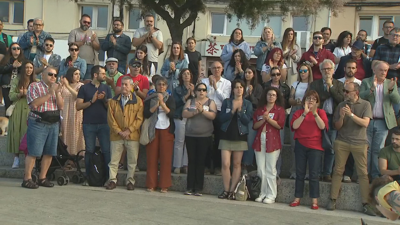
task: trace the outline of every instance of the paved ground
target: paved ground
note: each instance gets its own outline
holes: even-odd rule
[[[107,191],[103,188],[87,187],[71,184],[61,187],[57,186],[49,189],[41,187],[37,190],[24,189],[20,187],[21,180],[11,179],[0,179],[0,224],[14,225],[37,224],[130,224],[138,225],[167,224],[264,224],[272,225],[276,224],[283,225],[287,224],[344,225],[359,225],[361,216],[370,225],[397,224],[382,218],[372,217],[356,212],[340,211],[330,212],[323,209],[314,211],[306,207],[291,208],[284,204],[277,204],[268,205],[252,202],[244,202],[220,200],[214,196],[206,195],[201,197],[187,196],[177,192],[170,192],[164,195],[158,192],[148,193],[143,188],[130,192],[121,187],[111,191]]]

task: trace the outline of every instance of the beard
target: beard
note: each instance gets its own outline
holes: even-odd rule
[[[354,74],[352,73],[346,73],[346,77],[352,78],[353,76],[354,78]]]
[[[123,30],[121,29],[115,29],[114,27],[113,32],[115,33],[119,33]]]
[[[80,27],[83,31],[85,31],[89,29],[89,26],[81,24]]]
[[[98,76],[97,79],[98,83],[99,81],[100,83],[105,81],[106,79],[105,78],[103,79],[102,77]]]
[[[111,69],[108,69],[109,74],[111,75],[115,74],[117,69],[113,68],[109,68]]]
[[[393,143],[392,142],[392,147],[396,149],[400,148],[400,145]]]

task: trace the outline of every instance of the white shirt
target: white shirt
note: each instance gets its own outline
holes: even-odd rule
[[[202,79],[202,83],[206,84],[207,88],[207,94],[209,98],[213,100],[216,104],[218,112],[219,111],[221,111],[222,104],[223,100],[224,100],[230,97],[231,91],[231,82],[225,78],[221,77],[219,81],[216,82],[217,90],[216,90],[211,86],[209,82],[209,78],[204,78]]]
[[[44,54],[43,57],[47,60],[45,61],[49,62],[49,58],[50,58],[52,54]]]
[[[376,88],[375,89],[375,103],[373,109],[373,118],[380,118],[382,119],[386,117],[384,117],[383,108],[383,83],[381,84],[377,84]]]
[[[158,56],[159,50],[155,47],[153,43],[147,43],[145,44],[148,50],[147,53],[148,61],[151,62],[158,62]],[[146,27],[142,27],[142,28],[137,29],[133,36],[133,38],[139,38],[148,33],[148,31]],[[152,35],[152,37],[157,39],[158,41],[163,42],[163,36],[161,30],[157,30],[159,31],[155,31]]]
[[[306,92],[308,87],[308,83],[304,83],[297,81],[296,81],[292,84],[292,88],[295,89],[295,94],[294,99],[298,99],[302,100],[304,98],[305,92]]]
[[[335,57],[340,58],[347,55],[351,53],[351,47],[349,46],[345,47],[347,48],[337,47],[335,48],[333,53]],[[335,72],[338,66],[338,64],[336,64],[335,67]]]
[[[352,82],[356,83],[361,86],[362,81],[354,77],[354,81]],[[346,79],[345,77],[341,78],[337,80],[343,83],[345,83]]]
[[[168,117],[165,112],[161,106],[159,106],[158,117],[157,124],[156,122],[155,128],[158,129],[167,129],[170,125],[170,121]]]
[[[121,98],[124,108],[125,106],[129,100],[130,99],[130,95],[127,96],[121,95]]]

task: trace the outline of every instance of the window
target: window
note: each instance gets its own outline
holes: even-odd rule
[[[230,21],[224,13],[211,13],[211,34],[230,36],[232,31],[236,28],[240,28],[243,32],[243,36],[247,36],[256,37],[260,36],[265,26],[271,27],[274,31],[276,37],[279,38],[281,33],[282,25],[282,20],[281,16],[270,16],[268,20],[260,22],[254,29],[251,29],[249,25],[246,20],[238,21],[237,17],[233,15]]]
[[[140,9],[135,8],[130,11],[129,12],[128,25],[128,29],[131,30],[135,30],[141,27],[144,27],[144,20],[141,13]],[[155,22],[154,20],[154,24],[156,27],[157,20],[156,13],[154,12],[150,13],[154,16]]]
[[[373,18],[372,16],[367,16],[369,17],[360,17],[360,29],[358,30],[363,30],[367,31],[367,34],[372,34],[372,30]]]
[[[18,1],[14,0],[16,1],[0,1],[0,19],[5,23],[17,24],[21,24],[23,23],[24,7],[24,2],[22,1]]]
[[[310,31],[311,29],[311,24],[309,20],[309,17],[303,16],[293,16],[292,18],[293,24],[293,28],[296,32],[299,31]]]
[[[367,31],[368,33],[368,40],[374,40],[384,35],[382,28],[383,27],[383,23],[388,20],[393,21],[396,25],[396,23],[400,23],[400,15],[394,15],[396,16],[388,15],[360,15],[359,18],[359,30],[363,29]]]
[[[108,19],[108,7],[106,6],[82,6],[82,11],[81,15],[86,14],[90,16],[92,21],[91,27],[94,29],[107,29],[109,20]]]
[[[381,28],[383,27],[383,23],[388,20],[392,21],[393,19],[393,17],[391,16],[387,17],[389,16],[379,16],[379,26],[377,27]],[[378,36],[383,36],[384,34],[382,29],[377,30],[379,31]]]

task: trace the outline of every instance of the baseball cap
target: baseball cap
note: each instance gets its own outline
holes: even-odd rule
[[[352,46],[354,48],[359,49],[357,50],[362,50],[364,47],[364,43],[360,40],[358,40],[354,42]]]
[[[134,58],[130,60],[129,63],[130,67],[132,65],[140,65],[141,67],[142,64],[140,60]]]

